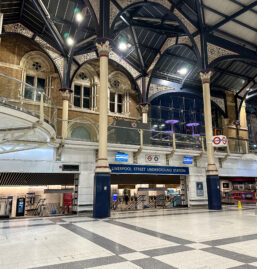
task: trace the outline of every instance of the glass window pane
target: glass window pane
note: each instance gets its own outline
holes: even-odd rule
[[[40,101],[41,99],[41,95],[38,91],[36,94],[36,101]]]
[[[84,87],[84,97],[90,97],[90,88],[86,87]]]
[[[110,103],[110,110],[111,112],[115,112],[115,104],[114,103]]]
[[[74,97],[74,106],[79,107],[80,107],[80,97]]]
[[[118,104],[117,107],[117,113],[122,113],[122,104]]]
[[[120,103],[121,105],[123,98],[124,97],[120,94],[118,94],[118,103]]]
[[[27,87],[25,88],[24,97],[25,99],[29,99],[33,100],[34,92],[32,89],[32,88]]]
[[[45,86],[45,79],[39,78],[37,80],[37,88],[40,89],[44,90]]]
[[[26,83],[32,86],[34,86],[34,77],[32,76],[28,76],[27,74],[26,79]]]
[[[115,102],[115,93],[110,93],[110,102]]]
[[[89,98],[83,98],[83,108],[90,108],[90,102]]]
[[[74,88],[74,95],[79,96],[81,95],[81,87],[79,85],[75,85]]]

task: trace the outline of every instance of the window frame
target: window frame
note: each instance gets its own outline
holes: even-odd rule
[[[114,91],[109,89],[108,94],[108,109],[110,114],[121,115],[125,115],[123,116],[129,115],[130,111],[129,110],[129,104],[130,100],[129,96],[129,92],[127,91],[123,93],[119,92],[114,92]],[[114,94],[115,97],[114,102],[111,102],[111,94]],[[114,103],[114,112],[112,111],[111,110],[111,103]],[[121,103],[118,102],[119,96],[123,97]],[[118,111],[118,106],[121,105],[121,112]]]
[[[26,83],[23,87],[23,92],[22,97],[23,95],[24,100],[35,102],[40,102],[40,97],[38,101],[36,92],[38,88],[38,79],[43,79],[45,82],[44,88],[41,89],[43,90],[42,92],[47,95],[47,91],[50,87],[49,82],[50,84],[50,80],[48,76],[39,72],[34,72],[31,70],[27,70],[24,75],[24,80],[22,80]],[[29,77],[33,77],[33,85],[30,86],[33,88],[34,88],[33,94],[33,98],[25,98],[26,84],[30,85],[31,84],[27,83],[27,79],[28,75]]]
[[[73,87],[73,92],[72,96],[73,107],[77,109],[89,110],[93,110],[94,106],[94,103],[93,88],[89,83],[85,83],[77,82],[75,81],[73,84],[72,89]],[[80,88],[80,106],[75,106],[74,103],[75,91],[75,86],[79,86]],[[90,93],[89,97],[85,97],[84,94],[84,88],[88,88]],[[84,107],[84,99],[89,99],[89,108]]]

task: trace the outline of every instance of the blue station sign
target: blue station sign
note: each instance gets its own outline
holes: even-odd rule
[[[168,175],[188,175],[189,173],[189,168],[187,167],[178,167],[162,166],[158,166],[138,165],[134,165],[114,164],[110,164],[111,173],[114,174],[149,174]]]
[[[192,164],[193,162],[193,157],[184,157],[183,164]]]

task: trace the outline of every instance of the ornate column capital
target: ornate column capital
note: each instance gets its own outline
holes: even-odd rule
[[[212,76],[212,71],[202,71],[204,72],[200,72],[200,76],[202,81],[202,85],[203,84],[207,83],[210,84],[211,74]]]
[[[110,43],[108,40],[103,40],[98,42],[97,41],[96,46],[100,57],[105,56],[105,57],[109,57],[109,53],[111,52],[111,48]]]
[[[73,90],[69,88],[63,88],[59,89],[60,94],[61,93],[63,101],[64,100],[70,101],[70,98],[73,92]]]
[[[144,113],[148,113],[149,108],[150,104],[148,103],[141,103],[140,106],[141,112]]]

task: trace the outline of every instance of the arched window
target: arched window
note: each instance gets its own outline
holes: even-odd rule
[[[96,86],[97,88],[95,81],[95,71],[91,69],[90,65],[86,64],[81,68],[78,71],[75,77],[72,85],[73,89],[73,104],[74,108],[78,108],[91,110],[95,110],[96,108]]]
[[[35,101],[40,101],[40,92],[43,92],[50,96],[51,82],[51,76],[53,76],[55,72],[53,65],[46,55],[39,51],[33,51],[28,53],[23,57],[21,61],[21,65],[23,69],[23,79],[26,84],[23,89],[23,95],[24,99]]]
[[[129,101],[130,103],[129,93],[131,89],[131,84],[128,78],[122,73],[118,71],[114,71],[116,72],[111,73],[109,77],[109,109],[110,113],[121,114],[123,114],[128,115],[130,111],[129,110]]]
[[[77,126],[79,127],[74,128],[71,133],[71,138],[81,139],[82,140],[91,141],[91,137],[90,134],[86,128],[82,126]]]

